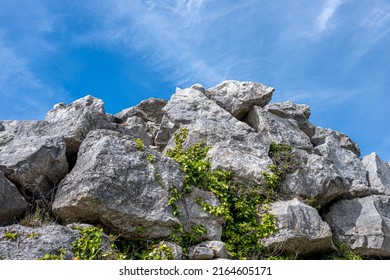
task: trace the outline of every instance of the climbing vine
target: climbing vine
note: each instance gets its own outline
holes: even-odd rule
[[[169,204],[173,206],[173,210],[175,214],[179,214],[177,207],[174,207],[177,201],[193,187],[212,192],[217,197],[220,202],[220,206],[212,206],[200,199],[197,201],[205,211],[224,218],[224,226],[222,236],[222,241],[224,241],[231,256],[236,259],[254,258],[264,250],[260,240],[276,231],[275,216],[265,211],[259,211],[259,207],[268,201],[267,193],[261,188],[257,186],[244,186],[233,181],[233,171],[219,170],[211,171],[211,165],[209,160],[207,154],[211,147],[202,142],[184,149],[183,145],[188,136],[188,129],[182,129],[173,136],[175,145],[172,149],[167,150],[166,155],[171,157],[179,163],[185,175],[185,181],[184,186],[180,189],[172,192]]]

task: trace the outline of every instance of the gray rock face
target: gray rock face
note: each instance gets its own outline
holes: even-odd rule
[[[215,103],[209,99],[201,92],[192,87],[184,90],[178,90],[164,108],[166,123],[170,122],[162,131],[165,140],[171,134],[171,139],[166,148],[170,148],[174,145],[172,137],[174,131],[168,133],[167,129],[168,126],[174,128],[185,127],[189,130],[188,137],[184,144],[185,148],[202,141],[214,147],[208,153],[213,169],[230,169],[234,172],[236,179],[246,182],[264,184],[264,179],[260,172],[261,170],[265,170],[272,162],[268,156],[268,148],[271,142],[262,135],[256,132],[245,123],[237,120],[231,114],[224,110]]]
[[[13,223],[22,216],[27,209],[28,205],[27,203],[18,191],[16,187],[5,177],[3,172],[0,170],[0,226],[8,225]]]
[[[45,121],[49,123],[51,127],[51,134],[64,136],[67,147],[67,153],[76,153],[81,143],[88,133],[89,131],[97,129],[115,129],[115,125],[111,122],[104,109],[104,105],[103,101],[88,95],[76,101],[69,105],[62,103],[57,104],[53,108],[46,116]]]
[[[79,225],[75,224],[64,226],[53,224],[34,228],[17,225],[8,226],[4,227],[0,227],[0,258],[11,260],[32,260],[42,258],[47,254],[59,257],[61,249],[66,251],[62,258],[70,260],[74,258],[72,243],[82,236],[77,229],[77,226],[86,227],[91,225]],[[107,252],[111,250],[109,242],[109,238],[106,234],[102,233],[102,250]],[[7,234],[15,234],[15,239],[10,238]]]
[[[213,253],[213,258],[216,259],[226,259],[230,256],[229,255],[227,251],[225,243],[221,241],[211,240],[213,241],[209,241],[203,242],[195,246],[202,247],[206,247],[211,249]]]
[[[155,98],[150,98],[143,101],[137,105],[133,107],[124,110],[114,115],[118,118],[125,122],[128,118],[136,116],[141,118],[146,122],[151,122],[156,124],[160,124],[163,116],[162,112],[162,108],[167,104],[166,100]]]
[[[204,197],[205,201],[214,205],[218,202],[213,195],[209,195],[197,189],[195,196],[187,195],[184,199],[180,219],[172,214],[172,210],[168,203],[173,188],[181,189],[184,181],[184,177],[177,163],[171,159],[147,147],[139,148],[134,139],[118,132],[103,130],[95,130],[89,134],[80,147],[78,160],[74,169],[60,184],[53,206],[53,212],[61,220],[67,223],[74,222],[99,222],[113,232],[119,233],[126,238],[159,238],[168,237],[177,226],[182,225],[181,220],[183,220],[186,229],[195,223],[204,223],[208,230],[209,237],[220,237],[222,228],[220,219],[203,211],[199,205],[193,201],[199,197]]]
[[[46,134],[48,127],[47,122],[31,121],[8,121],[10,122],[3,122],[6,131],[0,132],[0,170],[2,170],[8,179],[25,191],[29,192],[33,197],[45,198],[51,195],[51,191],[68,172],[68,165],[66,155],[66,146],[63,137],[50,136]]]
[[[219,240],[221,239],[223,219],[215,216],[209,213],[204,211],[200,205],[196,201],[201,200],[199,201],[205,202],[209,205],[213,206],[220,206],[219,200],[215,197],[213,193],[204,191],[193,187],[189,194],[184,195],[182,199],[178,202],[178,206],[180,209],[180,213],[179,218],[184,228],[187,232],[191,232],[191,227],[195,225],[202,225],[206,228],[206,233],[202,236],[198,237],[201,239],[212,240]]]
[[[166,100],[155,98],[150,98],[143,101],[139,104],[133,107],[124,110],[114,115],[121,120],[121,122],[128,126],[130,120],[136,118],[141,118],[145,125],[144,132],[147,135],[148,139],[143,138],[146,145],[147,141],[150,145],[154,145],[153,141],[158,131],[161,121],[162,123],[163,115],[162,108],[167,104]]]
[[[330,160],[332,165],[338,170],[339,174],[349,182],[348,187],[352,196],[357,197],[361,197],[369,194],[370,190],[368,184],[364,167],[360,160],[358,159],[357,154],[360,154],[360,150],[354,142],[341,133],[330,130],[329,129],[317,128],[316,133],[313,137],[312,140],[315,145],[315,153]]]
[[[360,254],[375,257],[390,257],[390,196],[373,195],[366,197],[349,200],[341,200],[332,205],[329,213],[326,218],[333,231],[334,237],[356,251]]]
[[[264,111],[265,110],[275,115],[284,119],[288,119],[296,121],[299,128],[310,138],[314,135],[316,130],[314,125],[309,122],[309,118],[311,114],[309,106],[302,104],[295,104],[290,101],[285,102],[270,104],[264,107]]]
[[[209,260],[213,259],[214,255],[213,250],[210,248],[204,245],[205,246],[200,245],[190,246],[189,251],[188,258],[191,260]]]
[[[369,180],[371,193],[375,194],[379,194],[390,195],[390,167],[387,163],[380,159],[376,153],[373,153],[362,158],[362,162],[367,172],[368,178]]]
[[[313,154],[308,154],[304,152],[297,153],[298,151],[295,152],[299,155],[299,161],[302,165],[300,169],[294,173],[289,175],[282,184],[282,188],[285,192],[294,194],[294,195],[310,199],[314,198],[315,202],[320,206],[325,206],[333,201],[349,195],[349,182],[344,178],[341,175],[329,159]]]
[[[332,235],[329,225],[321,220],[321,218],[316,210],[312,207],[306,205],[297,199],[292,200],[276,202],[272,204],[270,212],[276,216],[277,224],[277,230],[274,235],[264,238],[263,243],[270,252],[280,253],[284,252],[288,254],[307,255],[318,253],[328,252],[333,250]]]
[[[269,103],[272,98],[272,96],[274,89],[255,82],[224,81],[220,84],[216,86],[205,91],[205,95],[234,116],[235,118],[240,119],[244,117],[254,105],[263,107]]]
[[[130,137],[117,132],[104,130],[96,130],[91,132],[80,147],[77,164],[70,174],[66,176],[59,186],[53,206],[53,211],[56,216],[67,223],[72,222],[98,222],[129,239],[133,237],[158,238],[168,236],[174,228],[180,224],[178,218],[172,215],[171,208],[168,204],[169,192],[172,188],[181,188],[184,179],[177,163],[171,159],[151,150],[146,147],[142,148],[138,147],[134,140]]]
[[[271,113],[255,105],[250,111],[245,121],[258,132],[264,135],[269,139],[274,142],[279,143],[286,143],[290,145],[295,148],[304,150],[308,151],[312,151],[313,148],[309,137],[301,130],[300,130],[296,121],[282,118]]]
[[[336,143],[342,148],[350,151],[356,155],[356,157],[360,157],[360,149],[357,144],[349,138],[349,137],[342,133],[334,130],[318,127],[317,126],[316,131],[314,137],[310,138],[314,146],[319,146],[327,143],[328,142],[332,141]]]

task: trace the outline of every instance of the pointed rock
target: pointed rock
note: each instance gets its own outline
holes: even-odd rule
[[[64,136],[67,147],[67,154],[76,153],[81,143],[88,133],[89,131],[97,129],[115,129],[115,125],[111,122],[104,109],[104,104],[102,100],[89,95],[75,101],[69,105],[62,103],[55,105],[52,110],[48,112],[45,119],[51,126],[51,134]]]
[[[289,101],[286,102],[276,103],[270,104],[264,107],[264,111],[265,110],[275,115],[284,119],[288,119],[296,121],[299,128],[310,138],[315,134],[316,127],[309,122],[309,118],[311,114],[309,106],[302,104],[296,104]]]
[[[376,153],[373,153],[362,158],[362,162],[367,172],[368,178],[369,180],[371,193],[375,194],[379,194],[390,195],[390,167],[387,163],[380,159]]]
[[[242,82],[230,80],[229,81],[225,81],[218,85],[205,91],[205,95],[234,116],[235,118],[240,119],[244,118],[246,115],[254,105],[263,107],[269,103],[273,96],[274,89],[256,82]]]
[[[315,136],[314,134],[312,141],[315,145],[314,149],[315,153],[330,160],[332,165],[337,169],[340,175],[348,181],[348,188],[351,196],[360,197],[368,195],[370,191],[366,176],[366,172],[364,167],[357,155],[360,154],[360,149],[350,138],[339,132],[327,129],[317,127]]]

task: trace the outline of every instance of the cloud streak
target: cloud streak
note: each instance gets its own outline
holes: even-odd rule
[[[316,32],[318,33],[322,33],[326,31],[329,27],[330,23],[331,18],[332,19],[338,8],[342,3],[342,1],[340,0],[327,0],[327,1],[324,7],[321,12],[316,19]]]

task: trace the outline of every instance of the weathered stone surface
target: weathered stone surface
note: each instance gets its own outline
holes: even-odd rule
[[[200,91],[194,87],[184,90],[178,90],[164,108],[165,115],[167,124],[163,130],[165,140],[171,134],[171,139],[166,148],[170,148],[174,145],[172,137],[174,131],[168,132],[168,127],[175,129],[181,127],[185,127],[189,130],[188,137],[184,144],[184,148],[203,141],[209,145],[213,146],[208,155],[210,158],[213,170],[219,168],[232,170],[237,180],[258,184],[264,184],[264,179],[260,172],[261,170],[265,170],[272,162],[268,156],[268,150],[270,143],[269,139],[256,132],[244,122],[239,121],[208,98]]]
[[[208,260],[213,259],[214,255],[213,250],[207,246],[198,244],[199,245],[192,246],[189,248],[189,252],[188,257],[190,260]]]
[[[80,147],[78,160],[74,169],[60,184],[53,206],[53,212],[58,218],[67,223],[72,222],[99,222],[113,232],[119,233],[126,238],[160,238],[169,236],[177,226],[182,225],[181,219],[185,220],[183,227],[188,228],[194,224],[203,223],[209,230],[210,238],[221,234],[220,219],[205,212],[194,201],[199,197],[203,197],[208,202],[214,205],[218,202],[215,197],[199,190],[195,190],[194,196],[188,195],[183,199],[185,210],[180,219],[172,214],[172,210],[168,203],[172,188],[180,189],[185,181],[178,164],[171,159],[146,147],[140,148],[131,137],[113,131],[103,130],[95,130],[89,134]]]
[[[335,167],[329,159],[313,154],[309,154],[303,151],[296,150],[294,154],[296,155],[301,166],[296,172],[288,175],[284,182],[282,182],[282,187],[283,191],[288,193],[308,199],[314,199],[315,203],[320,206],[325,206],[333,201],[349,195],[349,181],[341,176],[340,172]]]
[[[311,140],[314,146],[319,146],[325,144],[330,141],[332,141],[336,143],[342,148],[350,151],[356,155],[356,157],[360,157],[360,149],[358,145],[347,136],[341,132],[329,129],[318,127],[316,127],[316,131],[314,136],[313,136]]]
[[[129,135],[135,138],[140,138],[142,141],[146,146],[150,146],[152,144],[152,140],[151,136],[147,132],[147,125],[143,120],[142,118],[135,116],[131,117],[130,117],[126,120],[125,127],[126,125],[126,130],[125,134]]]
[[[206,232],[203,236],[199,236],[199,239],[214,240],[221,240],[223,219],[215,216],[209,213],[204,211],[197,201],[199,200],[205,202],[209,205],[213,206],[220,206],[220,202],[214,195],[212,192],[207,192],[194,187],[193,187],[189,193],[184,195],[183,197],[177,204],[180,210],[180,214],[179,217],[182,224],[187,232],[191,232],[191,227],[198,225],[203,225],[206,230]]]
[[[11,224],[17,221],[24,213],[27,210],[28,204],[21,195],[17,189],[14,184],[13,184],[5,177],[3,172],[0,170],[0,226],[3,226]]]
[[[76,228],[77,225],[62,226],[53,224],[34,228],[17,225],[13,225],[4,227],[0,227],[0,257],[9,260],[33,260],[39,258],[43,258],[45,254],[54,255],[60,255],[60,250],[65,248],[66,252],[63,259],[73,259],[74,255],[72,247],[72,243],[81,236],[79,232]],[[16,233],[16,240],[7,237],[6,233]],[[103,243],[108,244],[109,240],[107,235],[103,234]],[[104,246],[103,251],[110,250],[110,246]]]
[[[361,197],[369,194],[370,190],[366,176],[366,172],[364,167],[357,155],[361,153],[357,145],[347,137],[341,133],[327,129],[317,128],[316,133],[313,137],[312,140],[315,145],[315,153],[330,160],[331,164],[338,170],[339,174],[349,182],[348,189],[352,196],[357,197]]]
[[[4,125],[3,127],[2,123],[0,123],[0,132],[5,130]]]
[[[241,82],[232,80],[230,81],[225,81],[218,85],[205,91],[205,95],[234,116],[235,118],[240,119],[244,117],[254,105],[263,107],[269,103],[272,97],[274,90],[273,88],[254,82]]]
[[[132,138],[117,132],[105,130],[96,130],[91,132],[80,147],[78,160],[75,167],[60,184],[53,206],[53,212],[61,220],[67,222],[99,222],[115,232],[119,232],[125,237],[156,238],[168,236],[174,228],[180,224],[178,218],[172,215],[171,207],[168,205],[169,193],[172,188],[181,188],[184,179],[177,163],[170,159],[146,147],[140,149]]]
[[[230,258],[229,257],[229,255],[227,251],[225,243],[221,241],[211,240],[213,241],[206,241],[199,244],[197,246],[203,247],[207,247],[211,249],[213,253],[213,258],[224,259]]]
[[[128,126],[129,120],[135,117],[142,119],[145,124],[144,132],[149,138],[147,142],[145,139],[145,144],[148,142],[151,145],[155,145],[153,141],[158,131],[163,118],[163,113],[162,108],[167,104],[166,100],[155,98],[150,98],[143,101],[137,105],[133,107],[123,110],[115,115],[115,116],[121,120],[121,122]]]
[[[51,134],[64,136],[67,147],[67,154],[78,152],[77,151],[81,143],[88,133],[89,131],[97,129],[115,129],[116,125],[111,122],[104,109],[104,104],[102,100],[89,95],[75,101],[69,105],[62,103],[57,104],[53,108],[46,116],[45,121],[49,123],[51,128]]]
[[[276,103],[270,104],[264,107],[264,111],[265,110],[273,114],[285,119],[295,120],[297,123],[299,128],[310,138],[315,134],[316,129],[314,125],[309,122],[309,118],[311,114],[309,106],[302,104],[296,104],[289,101],[286,102]]]
[[[156,98],[150,98],[141,102],[137,105],[131,108],[125,109],[114,115],[125,123],[128,118],[136,116],[142,118],[146,122],[152,122],[156,124],[160,124],[163,116],[162,109],[167,103],[167,100]]]
[[[355,250],[360,254],[375,257],[390,257],[390,196],[373,195],[365,197],[348,200],[341,200],[332,205],[326,219],[331,227],[335,238]]]
[[[50,136],[46,134],[48,126],[46,122],[34,121],[9,121],[3,123],[6,131],[0,132],[0,170],[2,170],[8,179],[25,191],[29,192],[34,197],[44,198],[50,195],[52,190],[68,172],[68,165],[66,155],[66,146],[63,137]]]
[[[387,163],[380,159],[376,153],[373,153],[362,158],[362,162],[367,172],[371,193],[375,194],[379,194],[390,195],[390,167]]]
[[[333,250],[332,235],[329,225],[321,219],[318,213],[314,208],[304,204],[296,198],[288,201],[281,201],[273,203],[271,206],[270,212],[276,216],[277,224],[276,222],[277,231],[273,235],[263,239],[263,244],[269,251],[274,252],[298,255],[309,255],[317,253],[329,252]]]
[[[245,121],[259,133],[266,135],[267,138],[274,142],[279,143],[286,143],[290,145],[295,148],[304,150],[311,151],[313,147],[308,136],[304,132],[300,130],[296,121],[282,118],[269,112],[258,106],[254,106],[250,111]]]

